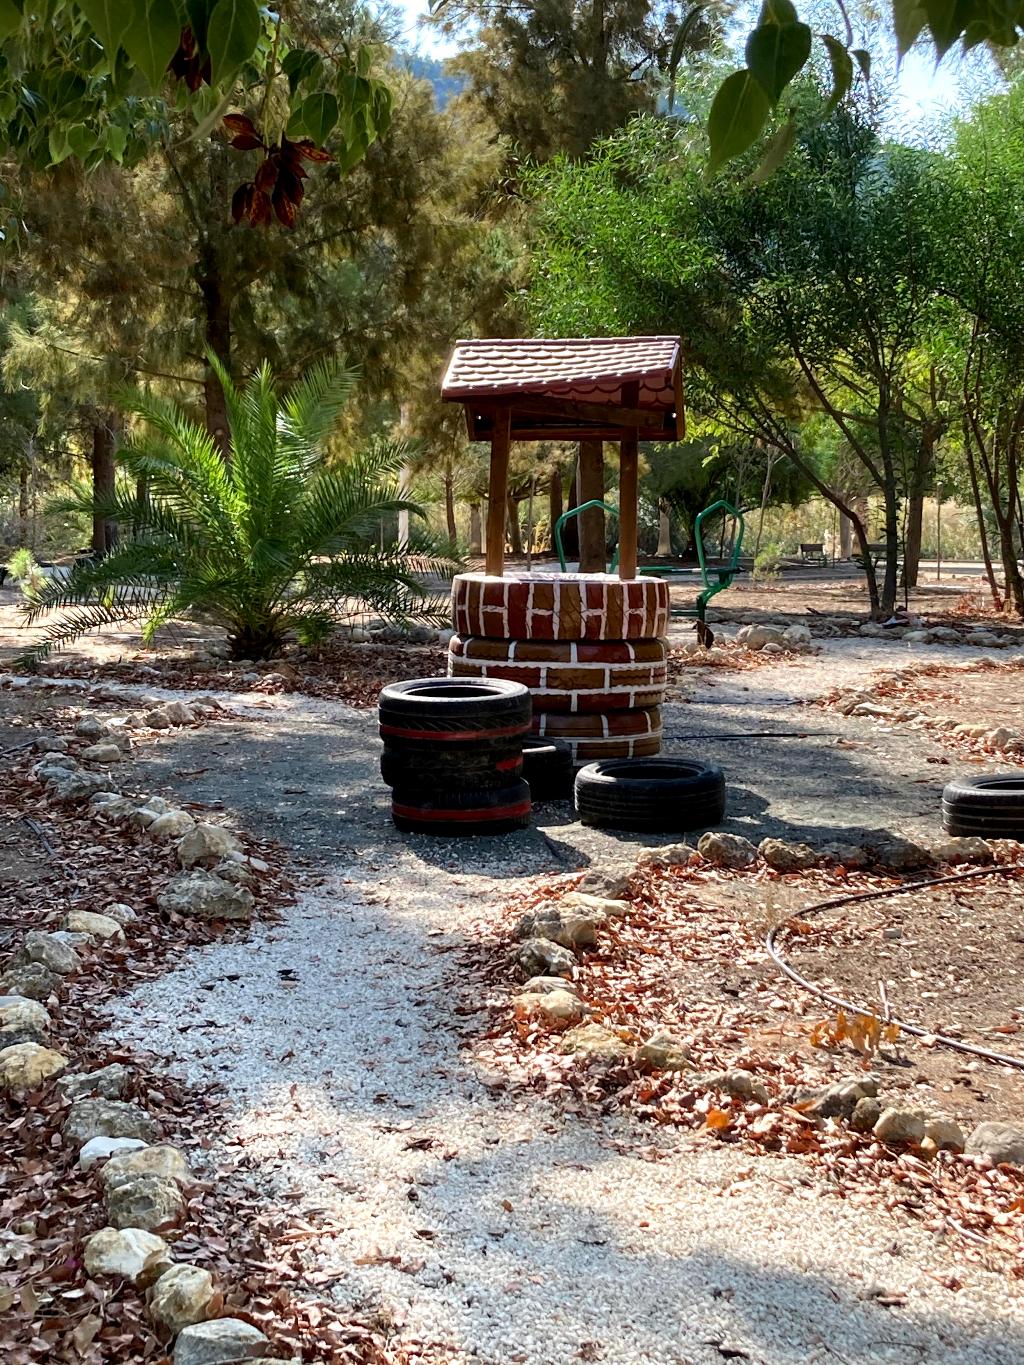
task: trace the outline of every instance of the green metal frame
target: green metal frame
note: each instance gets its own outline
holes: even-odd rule
[[[700,578],[704,585],[692,609],[674,609],[673,616],[694,616],[703,623],[708,603],[715,595],[729,587],[740,571],[739,564],[745,530],[745,520],[741,511],[725,500],[718,500],[701,511],[696,517],[694,531],[699,569],[660,568],[656,566],[640,568],[639,574],[667,578]],[[705,519],[721,510],[736,521],[737,532],[728,563],[722,566],[709,567],[705,553],[702,530]],[[569,520],[592,508],[599,508],[618,519],[618,510],[599,500],[591,500],[563,513],[554,524],[553,537],[561,571],[566,573],[567,565],[561,530]],[[614,572],[618,564],[618,547],[607,572]]]

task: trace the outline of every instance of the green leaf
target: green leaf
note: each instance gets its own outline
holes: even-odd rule
[[[832,112],[849,92],[853,81],[853,62],[850,52],[842,42],[828,34],[822,34],[822,39],[828,52],[832,73],[833,90],[826,107],[828,113]]]
[[[168,66],[180,43],[181,21],[176,5],[163,0],[131,0],[129,21],[121,36],[120,42],[152,91],[156,91],[162,85]]]
[[[926,21],[926,15],[918,0],[892,0],[894,29],[897,41],[898,56],[902,58],[911,48],[924,28]]]
[[[96,135],[83,124],[77,123],[67,129],[67,141],[72,154],[82,161],[96,147]]]
[[[322,64],[321,59],[317,53],[308,49],[294,48],[286,53],[281,64],[282,70],[288,79],[290,91],[293,95],[298,86],[313,73],[319,70]]]
[[[760,84],[774,106],[783,91],[808,60],[811,47],[811,30],[805,23],[773,24],[761,25],[751,33],[746,44],[746,60],[748,68]]]
[[[764,157],[749,179],[751,184],[756,185],[762,183],[771,177],[787,157],[794,144],[796,136],[796,123],[790,117],[776,132],[770,141]]]
[[[337,123],[339,116],[339,105],[334,95],[328,92],[318,92],[304,99],[299,111],[299,117],[303,128],[318,146],[322,146]]]
[[[132,6],[124,3],[124,0],[78,0],[79,5],[111,62],[115,59],[123,35],[132,17]]]
[[[762,87],[749,70],[744,69],[729,76],[720,87],[711,106],[708,124],[710,147],[710,169],[714,169],[726,161],[741,154],[751,146],[762,130],[770,109],[769,100]]]
[[[22,14],[11,0],[0,0],[0,41],[5,40],[18,30],[23,18]]]
[[[798,22],[797,10],[791,0],[764,0],[758,22],[758,26],[773,24],[785,24]]]
[[[253,55],[259,42],[261,31],[261,16],[256,0],[217,0],[209,21],[207,32],[207,51],[210,58],[214,83],[220,83],[231,76]]]
[[[71,149],[69,144],[66,130],[58,124],[50,127],[48,137],[49,165],[54,166],[59,164],[68,158],[71,154]]]
[[[864,80],[866,81],[870,80],[871,72],[871,63],[872,61],[870,52],[864,49],[853,49],[851,55],[857,62]]]
[[[962,34],[965,26],[966,11],[971,7],[964,4],[962,0],[921,0],[921,5],[925,13],[931,33],[940,57],[948,51]]]
[[[127,131],[122,127],[115,125],[111,125],[106,129],[105,140],[107,154],[118,164],[122,163],[127,143]]]

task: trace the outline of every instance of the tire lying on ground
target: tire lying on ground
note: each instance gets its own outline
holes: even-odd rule
[[[573,788],[573,755],[571,747],[561,740],[525,738],[523,742],[522,753],[522,775],[529,785],[532,801],[572,800]]]
[[[530,822],[531,798],[530,789],[525,781],[517,780],[503,787],[427,792],[396,790],[393,795],[392,808],[393,821],[399,830],[448,837],[504,833],[528,827]]]
[[[1003,838],[1024,840],[1024,772],[959,777],[946,785],[942,795],[942,824],[945,831],[954,836],[977,836],[985,838]]]
[[[721,768],[703,762],[669,758],[598,761],[583,767],[575,777],[575,808],[582,823],[605,828],[659,832],[673,832],[705,828],[719,823],[725,811],[725,779]]]
[[[393,788],[416,790],[436,790],[440,787],[504,787],[523,775],[522,737],[517,736],[507,741],[482,741],[479,746],[458,745],[438,750],[423,746],[412,748],[393,748],[386,744],[380,759],[380,770],[383,782]]]
[[[584,713],[652,707],[663,702],[667,678],[667,649],[663,640],[582,641],[495,639],[454,636],[449,645],[449,676],[499,678],[516,681],[530,689],[536,711]]]
[[[669,588],[662,580],[650,577],[623,580],[609,574],[551,574],[531,573],[520,579],[491,577],[483,574],[457,575],[453,581],[452,596],[453,625],[458,635],[517,640],[621,640],[658,638],[667,635],[669,614]]]
[[[526,688],[517,683],[499,679],[450,679],[445,677],[411,680],[390,684],[381,690],[378,710],[380,735],[391,747],[479,744],[484,741],[513,739],[529,730],[532,710],[531,698]]]

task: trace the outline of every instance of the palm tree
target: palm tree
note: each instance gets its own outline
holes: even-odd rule
[[[147,644],[162,624],[185,613],[225,628],[233,658],[269,658],[291,633],[322,635],[355,606],[394,620],[442,620],[439,602],[424,585],[422,574],[451,571],[451,563],[434,554],[411,556],[406,546],[383,550],[378,544],[382,517],[405,510],[422,517],[421,508],[397,496],[397,473],[410,454],[404,444],[377,439],[349,462],[326,468],[322,449],[356,380],[352,371],[330,361],[318,365],[282,396],[266,363],[239,390],[213,355],[209,356],[227,397],[230,444],[226,460],[205,429],[172,403],[136,396],[125,406],[138,420],[134,434],[117,456],[122,473],[112,494],[102,500],[83,490],[61,501],[60,510],[104,514],[125,529],[125,536],[104,559],[78,564],[65,581],[51,580],[26,611],[30,624],[55,608],[65,613],[23,657],[29,665],[85,633],[115,623],[140,621]]]

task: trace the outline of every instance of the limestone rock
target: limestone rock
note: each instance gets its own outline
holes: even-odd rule
[[[94,716],[86,715],[77,722],[74,732],[77,737],[95,741],[105,738],[110,732],[109,727]]]
[[[177,1184],[173,1181],[153,1175],[143,1175],[107,1191],[107,1214],[110,1224],[116,1228],[139,1227],[151,1232],[179,1223],[185,1209],[185,1202]]]
[[[0,994],[0,1050],[25,1042],[41,1043],[51,1025],[48,1011],[38,1002],[22,996]]]
[[[1005,750],[1009,743],[1019,738],[1018,732],[1005,726],[1000,726],[990,731],[986,736],[986,742],[989,747],[996,750]]]
[[[967,1155],[988,1157],[994,1164],[1010,1164],[1024,1167],[1024,1128],[1014,1124],[995,1121],[986,1121],[976,1126],[967,1139],[964,1149]]]
[[[809,644],[812,639],[812,633],[807,625],[800,623],[795,623],[784,630],[784,642],[788,645],[796,645]]]
[[[707,1074],[699,1079],[704,1088],[720,1091],[736,1098],[751,1099],[763,1104],[768,1103],[769,1097],[767,1091],[748,1070],[739,1068],[731,1070]]]
[[[742,869],[753,865],[757,860],[757,850],[751,842],[742,836],[716,831],[709,831],[701,836],[697,846],[698,851],[705,860],[713,865],[736,869]]]
[[[192,1171],[184,1155],[176,1148],[170,1145],[162,1144],[111,1155],[101,1173],[101,1179],[108,1190],[129,1182],[141,1176],[158,1176],[181,1185],[187,1185],[193,1181]]]
[[[859,703],[853,710],[851,714],[855,716],[861,716],[871,718],[884,719],[893,717],[895,713],[893,708],[884,704],[872,701]]]
[[[524,991],[512,999],[517,1015],[537,1018],[552,1026],[564,1026],[578,1023],[591,1012],[574,991],[560,990],[534,992]]]
[[[186,811],[178,809],[174,809],[158,816],[148,827],[149,832],[154,838],[161,839],[179,838],[190,830],[195,824],[194,818]]]
[[[568,991],[574,994],[579,994],[578,988],[575,983],[564,978],[553,976],[534,976],[524,983],[522,994],[538,994],[555,991]]]
[[[637,867],[670,867],[687,865],[696,852],[695,848],[687,843],[677,843],[645,850],[638,856]]]
[[[628,889],[633,870],[632,864],[619,862],[589,869],[577,887],[577,893],[615,899],[623,898]]]
[[[625,917],[632,908],[629,901],[622,899],[605,897],[579,891],[572,891],[563,896],[557,904],[560,911],[569,910],[594,917],[598,922],[602,919],[616,919]]]
[[[931,635],[932,639],[945,643],[957,644],[961,642],[961,633],[954,628],[946,626],[935,626],[931,628]]]
[[[137,919],[136,911],[130,906],[124,903],[111,903],[104,907],[103,913],[106,917],[114,920],[123,926]]]
[[[870,865],[871,857],[867,849],[861,845],[840,842],[828,845],[825,851],[826,855],[837,864],[851,870],[860,869]]]
[[[172,1359],[173,1365],[226,1365],[226,1363],[265,1357],[269,1342],[264,1334],[247,1322],[232,1318],[218,1318],[184,1328],[176,1339]]]
[[[84,1098],[73,1101],[64,1125],[63,1133],[65,1140],[81,1146],[94,1137],[128,1137],[140,1139],[148,1143],[154,1141],[157,1135],[156,1125],[150,1115],[138,1105],[129,1102],[99,1098]]]
[[[25,1042],[3,1048],[0,1052],[0,1092],[17,1093],[38,1088],[65,1070],[69,1060],[59,1052],[32,1042]]]
[[[576,964],[576,959],[571,951],[547,939],[531,938],[522,943],[517,952],[517,960],[520,967],[527,977],[540,975],[571,976]]]
[[[116,1154],[138,1151],[146,1148],[147,1144],[139,1139],[98,1137],[84,1144],[79,1154],[78,1165],[83,1171],[87,1171],[100,1162],[105,1161]]]
[[[993,851],[988,842],[977,836],[960,837],[950,836],[935,841],[929,844],[929,851],[933,859],[938,862],[953,864],[986,864],[993,861]]]
[[[52,934],[38,931],[30,931],[25,936],[20,947],[11,960],[11,966],[21,966],[36,962],[53,973],[60,975],[70,974],[79,970],[81,966],[81,961],[76,952]]]
[[[167,1244],[163,1239],[144,1229],[132,1227],[120,1229],[105,1227],[89,1237],[84,1246],[83,1257],[85,1269],[90,1277],[118,1277],[144,1287],[158,1278],[170,1266],[170,1252]]]
[[[114,939],[123,941],[125,937],[122,926],[118,921],[103,914],[80,910],[70,911],[64,919],[64,928],[68,931],[87,935],[91,938],[105,941]]]
[[[752,650],[762,650],[769,645],[782,647],[786,644],[784,627],[761,625],[751,625],[743,628],[736,634],[736,642],[743,645]]]
[[[224,859],[213,866],[212,870],[214,875],[234,885],[251,888],[259,884],[256,873],[248,863],[232,859]]]
[[[545,910],[524,915],[520,920],[516,930],[516,939],[543,938],[571,950],[596,946],[598,920],[590,916],[570,912],[562,913],[556,910]]]
[[[176,1334],[189,1325],[205,1321],[216,1310],[218,1297],[213,1278],[209,1271],[193,1265],[180,1264],[172,1266],[163,1273],[149,1292],[149,1312],[154,1321]]]
[[[655,1069],[670,1071],[688,1071],[694,1069],[690,1049],[680,1040],[668,1033],[658,1033],[647,1040],[638,1050],[637,1059],[640,1063]]]
[[[157,901],[160,910],[190,918],[236,920],[249,921],[255,902],[252,893],[246,888],[234,885],[205,870],[196,869],[173,878],[158,896]]]
[[[866,1096],[857,1101],[850,1116],[850,1125],[858,1132],[867,1133],[873,1130],[882,1113],[882,1105],[876,1097]]]
[[[855,691],[843,695],[836,701],[835,708],[840,714],[849,715],[860,705],[872,700],[870,694],[859,691]]]
[[[874,842],[869,846],[876,862],[881,866],[893,871],[908,871],[917,870],[929,865],[932,859],[929,849],[911,840],[894,835]]]
[[[966,1144],[965,1136],[959,1124],[952,1119],[941,1117],[928,1117],[925,1124],[925,1139],[933,1143],[937,1150],[948,1150],[956,1152],[963,1152]]]
[[[901,1143],[920,1143],[925,1136],[926,1130],[925,1116],[921,1110],[891,1106],[883,1110],[872,1131],[879,1140],[890,1144]]]
[[[907,630],[903,636],[904,641],[915,643],[930,643],[932,639],[932,634],[930,630],[921,628]]]
[[[44,736],[35,742],[35,750],[44,754],[66,755],[69,747],[68,741],[62,736]]]
[[[188,869],[199,866],[210,867],[233,852],[242,850],[237,836],[223,827],[201,822],[188,831],[180,841],[177,847],[179,862],[183,868]]]
[[[819,860],[817,852],[807,843],[790,843],[779,839],[765,838],[758,847],[758,854],[769,866],[778,871],[787,872],[807,869],[816,866]]]
[[[170,701],[162,708],[171,725],[176,727],[194,724],[196,719],[195,714],[190,706],[180,701]]]
[[[63,804],[76,804],[86,801],[97,792],[113,790],[113,784],[108,774],[101,772],[68,772],[62,777],[57,778],[47,784],[54,797]]]
[[[59,984],[60,978],[41,963],[31,962],[20,965],[10,965],[0,979],[0,988],[6,993],[38,1001],[45,1000]]]
[[[171,721],[163,709],[155,708],[143,714],[143,722],[147,727],[155,729],[166,729],[171,728]]]
[[[845,1077],[831,1083],[808,1097],[812,1102],[804,1107],[808,1115],[815,1118],[851,1117],[860,1101],[866,1098],[876,1098],[878,1091],[877,1079],[869,1076]]]
[[[88,747],[82,751],[81,757],[84,761],[98,763],[106,765],[122,761],[124,755],[119,745],[111,741],[104,741]]]
[[[631,1047],[616,1034],[601,1024],[589,1023],[571,1029],[564,1034],[560,1041],[560,1048],[564,1052],[579,1056],[589,1061],[596,1061],[604,1063],[614,1063],[626,1061],[631,1056]]]

